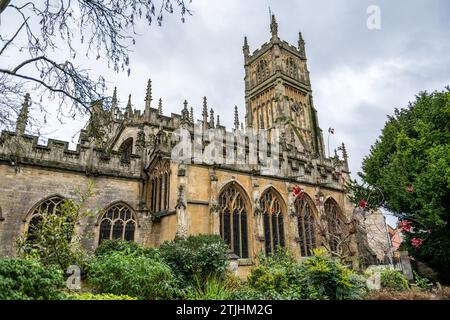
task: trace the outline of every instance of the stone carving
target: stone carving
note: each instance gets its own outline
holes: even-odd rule
[[[178,193],[176,206],[175,206],[177,218],[177,223],[176,238],[183,239],[185,239],[188,235],[188,231],[189,225],[187,209],[185,195],[184,188],[181,184],[178,189]]]

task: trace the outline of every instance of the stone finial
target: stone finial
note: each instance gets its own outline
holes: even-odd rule
[[[342,143],[341,148],[344,160],[348,159],[348,154],[344,143]]]
[[[304,40],[301,32],[299,32],[298,46],[298,50],[299,50],[301,55],[304,57],[306,56],[305,49],[305,42]]]
[[[29,109],[30,99],[30,95],[28,92],[24,97],[24,101],[23,103],[16,122],[16,133],[22,136],[25,132],[26,127],[28,120]]]
[[[211,128],[214,128],[215,127],[214,122],[214,111],[211,107],[210,112],[210,122],[209,124]]]
[[[245,123],[241,122],[241,130],[244,131],[244,124]]]
[[[131,103],[131,93],[128,98],[128,102],[126,107],[125,114],[126,117],[131,118],[133,114],[133,111]]]
[[[159,98],[158,107],[158,114],[161,115],[163,114],[162,107],[162,98]]]
[[[205,96],[203,99],[202,120],[203,120],[203,130],[205,130],[207,129],[208,121],[208,114],[207,99]]]
[[[151,79],[149,79],[147,85],[145,100],[145,110],[148,111],[151,106],[152,96],[152,83]]]
[[[219,127],[220,125],[220,117],[221,116],[217,115],[216,126]]]
[[[239,125],[240,121],[239,123],[238,107],[236,106],[235,106],[234,111],[234,128],[235,130],[239,130]]]
[[[271,20],[270,29],[272,36],[272,38],[277,38],[278,36],[278,25],[276,21],[275,15],[273,14],[272,13]]]
[[[117,112],[118,106],[117,91],[117,87],[114,87],[114,89],[111,104],[111,112],[112,116],[115,116]]]
[[[181,118],[182,122],[189,122],[189,116],[190,118],[188,107],[188,103],[186,99],[183,103],[184,107],[181,112]]]
[[[244,57],[248,57],[250,52],[249,49],[248,41],[246,36],[244,36],[244,42],[243,49]]]
[[[190,114],[189,118],[191,123],[194,123],[194,114],[193,107],[190,107]]]

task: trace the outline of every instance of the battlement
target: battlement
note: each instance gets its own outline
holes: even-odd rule
[[[131,155],[128,159],[124,159],[120,153],[112,151],[106,155],[103,150],[86,145],[77,145],[76,150],[69,150],[69,142],[53,139],[49,139],[47,145],[39,144],[37,136],[27,135],[18,135],[13,132],[3,131],[0,136],[0,161],[4,162],[8,162],[12,165],[19,166],[23,164],[46,167],[48,168],[83,172],[90,175],[111,175],[120,177],[139,178],[141,171],[141,158],[137,155]]]

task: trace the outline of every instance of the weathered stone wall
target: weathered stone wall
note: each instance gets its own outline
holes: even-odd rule
[[[73,199],[78,199],[77,188],[84,190],[87,186],[89,181],[93,182],[93,189],[94,195],[86,204],[87,209],[95,210],[105,208],[112,203],[118,201],[123,201],[130,205],[136,212],[139,226],[136,233],[136,240],[139,241],[151,226],[150,218],[137,212],[140,180],[136,179],[127,179],[108,176],[89,177],[84,174],[69,171],[53,170],[38,167],[24,166],[16,173],[16,167],[3,163],[0,167],[0,200],[4,221],[0,221],[0,255],[15,255],[15,240],[26,231],[30,210],[40,201],[52,195],[57,195]],[[99,216],[86,218],[77,225],[78,232],[89,237],[82,242],[90,249],[94,249],[98,242],[98,228],[97,223]]]

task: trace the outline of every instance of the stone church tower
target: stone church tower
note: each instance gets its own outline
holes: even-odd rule
[[[270,27],[271,39],[251,55],[246,36],[244,40],[243,53],[244,53],[245,81],[246,127],[254,129],[271,129],[277,127],[288,131],[289,136],[293,135],[288,128],[283,128],[281,117],[292,119],[294,125],[300,129],[303,139],[301,147],[311,150],[321,157],[325,157],[322,133],[318,123],[317,112],[313,105],[313,100],[305,49],[305,43],[301,33],[299,33],[298,46],[295,47],[280,39],[278,35],[278,26],[275,16],[272,14]]]
[[[239,108],[235,106],[233,131],[224,127],[205,97],[202,102],[202,119],[194,119],[193,110],[185,99],[178,107],[181,113],[163,114],[163,100],[153,100],[152,82],[148,81],[145,99],[142,103],[133,101],[130,95],[124,108],[119,105],[115,88],[110,103],[99,101],[92,104],[92,117],[80,134],[76,150],[69,150],[67,142],[49,139],[47,145],[38,144],[38,137],[26,134],[29,101],[33,97],[27,94],[14,132],[2,131],[0,138],[0,255],[15,255],[16,239],[29,233],[41,219],[41,214],[56,214],[64,199],[77,199],[77,191],[92,182],[94,196],[86,205],[86,210],[102,209],[93,217],[87,217],[77,223],[76,230],[83,238],[83,245],[92,251],[105,239],[120,239],[138,242],[145,246],[158,246],[165,241],[197,234],[216,234],[221,236],[239,261],[239,273],[244,275],[255,262],[259,253],[270,254],[280,245],[289,248],[299,260],[312,254],[314,248],[325,246],[332,252],[345,248],[356,259],[353,243],[339,244],[337,237],[342,227],[352,220],[352,205],[346,196],[346,182],[350,179],[347,153],[342,143],[342,155],[325,155],[322,135],[313,101],[305,50],[305,43],[300,33],[297,47],[279,39],[276,19],[272,16],[270,27],[271,39],[252,53],[245,38],[243,47],[245,75],[245,131],[239,120]],[[217,147],[215,153],[235,159],[250,159],[254,150],[278,160],[280,171],[266,172],[261,162],[251,163],[208,161],[188,152],[183,161],[171,157],[178,144],[180,128],[186,131],[195,150],[205,153],[212,144],[209,132],[215,129]],[[280,132],[279,148],[262,149],[261,139],[253,146],[248,135],[262,131],[268,137]],[[102,133],[102,140],[94,139],[93,132]],[[200,137],[193,134],[200,129]],[[232,144],[226,144],[230,137]]]

